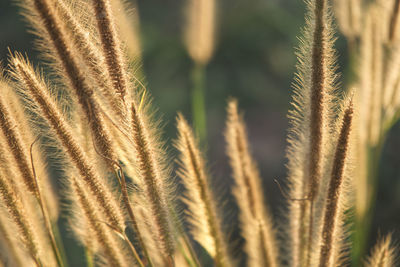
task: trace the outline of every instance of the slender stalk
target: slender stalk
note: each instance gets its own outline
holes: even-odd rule
[[[94,267],[93,256],[92,252],[86,247],[85,246],[85,250],[86,266],[89,267]]]
[[[127,237],[125,233],[123,233],[124,240],[125,240],[134,256],[134,257],[136,261],[139,265],[140,267],[144,267],[144,265],[134,246],[133,245],[130,241],[128,237]]]
[[[192,70],[192,87],[193,85],[192,94],[192,113],[194,124],[195,130],[198,134],[201,144],[205,143],[207,136],[206,114],[205,99],[205,65],[196,62]]]
[[[64,263],[58,248],[54,235],[47,209],[44,202],[37,179],[36,173],[34,165],[32,149],[33,149],[33,146],[37,140],[37,139],[31,144],[30,149],[30,155],[32,171],[37,192],[36,194],[39,205],[41,210],[45,225],[46,231],[48,234],[54,254],[56,258],[58,266],[63,267],[64,267]]]
[[[140,246],[142,249],[148,262],[149,266],[153,266],[151,258],[149,255],[146,244],[144,243],[142,235],[137,224],[137,220],[130,202],[129,195],[127,189],[126,180],[124,175],[121,170],[121,174],[120,176],[116,170],[115,174],[120,182],[123,201],[128,212],[129,217],[130,217],[133,228],[134,229],[138,239]],[[131,249],[131,250],[135,256],[135,258],[137,254],[136,250],[131,243],[127,237],[126,236],[126,241],[127,241]],[[138,257],[140,262],[140,257],[138,256],[136,257]]]

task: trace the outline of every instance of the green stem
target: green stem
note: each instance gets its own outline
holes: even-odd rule
[[[55,222],[52,224],[52,228],[56,243],[62,260],[64,267],[69,267],[66,255],[65,250],[61,236],[59,228],[57,222]]]
[[[192,73],[192,81],[193,85],[192,98],[192,113],[194,124],[195,131],[197,132],[201,144],[205,143],[207,133],[206,120],[205,95],[205,65],[199,64],[196,63],[193,68]]]
[[[85,266],[90,267],[94,267],[93,256],[93,255],[90,250],[86,247],[85,249],[85,253],[86,261],[87,265]]]

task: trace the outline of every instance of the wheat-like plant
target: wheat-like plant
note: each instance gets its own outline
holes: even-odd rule
[[[300,41],[292,102],[288,117],[291,124],[288,135],[288,178],[285,184],[289,193],[277,183],[287,201],[286,218],[274,218],[268,206],[257,164],[252,154],[243,115],[239,111],[237,99],[228,102],[225,136],[227,156],[231,164],[233,185],[231,191],[238,207],[239,231],[243,241],[244,259],[232,249],[229,224],[226,220],[202,146],[205,142],[205,114],[202,89],[203,73],[213,54],[217,3],[212,0],[189,0],[187,9],[186,46],[194,62],[194,132],[181,113],[177,117],[177,138],[174,143],[180,155],[176,161],[169,155],[161,136],[162,128],[152,113],[151,97],[141,82],[143,71],[136,75],[130,65],[140,63],[138,28],[125,26],[130,15],[128,4],[121,0],[18,0],[22,12],[38,39],[37,45],[51,71],[47,73],[36,67],[22,53],[10,51],[8,68],[0,74],[0,263],[5,266],[68,266],[68,261],[57,224],[60,217],[66,218],[71,232],[84,251],[87,266],[217,266],[265,266],[328,267],[349,265],[353,246],[353,261],[358,263],[365,246],[357,228],[350,240],[351,211],[355,210],[356,228],[369,214],[372,205],[367,196],[375,192],[366,186],[375,177],[377,166],[371,159],[377,160],[386,133],[400,117],[400,77],[399,0],[379,0],[367,5],[358,0],[333,2],[341,28],[353,50],[360,54],[358,76],[350,93],[339,87],[334,44],[334,23],[332,3],[327,0],[307,0],[306,23]],[[365,266],[396,266],[396,246],[389,235],[377,244],[369,257],[364,260]],[[63,173],[56,180],[62,189],[56,194],[52,187],[48,168],[56,168]],[[178,176],[176,180],[172,174],[176,168]],[[54,163],[46,165],[46,159]]]

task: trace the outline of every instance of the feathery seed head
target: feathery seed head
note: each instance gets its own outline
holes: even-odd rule
[[[221,230],[221,219],[217,210],[215,201],[209,183],[205,168],[204,159],[198,147],[198,142],[195,138],[191,129],[187,122],[180,113],[178,115],[177,122],[178,134],[178,138],[176,142],[176,146],[180,153],[180,162],[181,168],[179,172],[186,189],[183,201],[188,205],[189,213],[189,220],[192,225],[192,232],[194,237],[214,258],[217,266],[228,266],[230,260],[227,251],[227,245],[224,240],[224,236]]]
[[[255,162],[251,156],[244,122],[242,117],[238,113],[238,105],[236,100],[231,100],[228,104],[228,117],[226,125],[226,132],[227,152],[230,159],[230,164],[233,171],[233,177],[235,181],[234,194],[237,203],[239,207],[239,215],[241,226],[242,235],[246,241],[245,248],[248,258],[247,264],[250,266],[266,265],[267,266],[278,266],[275,232],[273,228],[271,216],[265,206],[260,176]]]
[[[84,180],[94,196],[97,200],[99,205],[103,210],[110,224],[119,229],[125,229],[122,217],[122,213],[119,206],[106,185],[102,183],[100,176],[95,170],[84,152],[74,137],[73,132],[68,124],[64,119],[52,97],[48,95],[47,87],[41,77],[37,75],[32,68],[20,54],[16,54],[12,59],[13,69],[12,75],[22,84],[21,92],[28,98],[33,99],[39,112],[48,122],[54,133],[60,142],[71,162],[79,172],[80,176]]]
[[[368,267],[387,267],[396,266],[398,262],[398,246],[394,245],[393,243],[391,234],[390,234],[383,238],[379,241],[378,242],[373,249],[370,256],[366,259],[365,266]]]

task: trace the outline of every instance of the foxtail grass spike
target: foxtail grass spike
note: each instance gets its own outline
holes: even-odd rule
[[[86,156],[84,152],[78,144],[69,125],[65,121],[56,104],[52,98],[48,94],[47,87],[40,77],[38,77],[33,69],[25,60],[21,55],[18,54],[12,58],[13,70],[12,75],[21,83],[22,89],[22,94],[26,94],[26,97],[34,100],[40,113],[48,122],[69,157],[70,161],[74,164],[82,178],[86,183],[97,200],[100,206],[104,211],[105,215],[108,219],[110,224],[121,230],[125,228],[120,209],[108,188],[101,182],[101,179]]]
[[[110,159],[108,163],[117,161],[110,136],[105,126],[99,106],[93,96],[93,90],[89,85],[82,71],[79,67],[77,56],[72,43],[67,36],[62,26],[63,25],[60,19],[53,4],[47,0],[33,0],[33,6],[29,9],[28,7],[28,12],[38,15],[42,21],[42,25],[38,27],[38,31],[43,34],[43,39],[49,39],[53,45],[55,54],[61,63],[65,76],[71,85],[83,111],[85,116],[88,121],[92,131],[97,148],[105,159]],[[29,15],[26,16],[30,19]]]
[[[330,135],[334,113],[333,108],[334,91],[336,86],[336,77],[335,56],[333,45],[332,20],[328,5],[326,0],[307,1],[306,25],[303,31],[303,36],[300,40],[298,55],[297,73],[295,79],[293,102],[293,108],[289,112],[291,127],[288,137],[289,146],[288,151],[289,187],[291,191],[289,200],[289,215],[292,257],[292,264],[296,266],[309,266],[314,254],[311,248],[315,246],[317,230],[316,223],[320,218],[319,212],[316,211],[314,206],[321,195],[321,182],[325,179],[323,175],[326,171],[327,164],[326,160],[330,150],[328,142]]]
[[[397,266],[398,262],[397,257],[398,259],[398,246],[394,245],[391,233],[385,237],[378,241],[378,242],[373,248],[370,256],[366,259],[365,264],[366,267],[386,267]]]
[[[123,58],[119,40],[116,31],[114,23],[114,18],[112,12],[111,6],[109,0],[91,0],[95,13],[97,22],[97,26],[100,37],[103,50],[103,54],[106,60],[107,66],[107,70],[112,81],[114,86],[115,91],[119,94],[123,102],[125,101],[125,97],[128,92],[127,86],[128,86],[127,78],[127,74],[125,72]]]
[[[224,236],[221,230],[221,219],[218,215],[219,213],[216,209],[216,204],[209,183],[205,168],[205,163],[197,144],[196,140],[190,127],[180,113],[177,120],[178,138],[176,145],[180,153],[180,162],[181,168],[179,172],[187,191],[183,201],[188,204],[189,213],[193,236],[210,254],[214,258],[216,266],[229,266],[230,262],[227,250],[227,245],[224,240]]]
[[[247,265],[251,266],[269,266],[274,267],[278,266],[278,255],[277,244],[275,240],[275,233],[272,223],[272,219],[264,204],[264,194],[262,191],[261,180],[255,162],[250,154],[246,130],[243,120],[238,113],[237,100],[231,100],[228,105],[228,116],[226,130],[227,151],[230,159],[230,164],[233,171],[233,177],[235,181],[234,195],[238,204],[241,227],[242,234],[245,240],[245,249],[248,259]]]
[[[345,172],[346,164],[348,163],[349,145],[350,145],[353,114],[353,106],[351,101],[346,108],[342,119],[342,123],[336,147],[328,190],[325,207],[325,212],[322,229],[322,244],[320,250],[319,263],[319,267],[332,266],[337,266],[338,262],[335,262],[335,249],[339,247],[338,242],[340,234],[339,228],[343,222],[340,218],[343,212],[341,209],[341,202],[344,196],[343,191],[343,184],[346,176]]]
[[[167,262],[170,262],[174,249],[174,242],[173,240],[167,201],[165,195],[166,194],[161,175],[155,153],[154,145],[148,135],[148,130],[144,124],[141,112],[136,110],[135,104],[132,104],[131,108],[132,120],[132,132],[133,140],[136,156],[138,171],[142,179],[147,201],[149,201],[151,212],[156,225],[156,229],[158,238],[161,243],[162,252],[166,258]]]
[[[19,198],[8,180],[9,178],[4,177],[2,172],[0,174],[0,198],[2,199],[2,203],[7,210],[11,218],[17,227],[18,229],[18,234],[21,238],[27,250],[38,267],[40,266],[39,250],[37,242],[37,237],[35,237],[35,231],[33,230],[31,222],[29,221],[29,217],[26,213]]]

